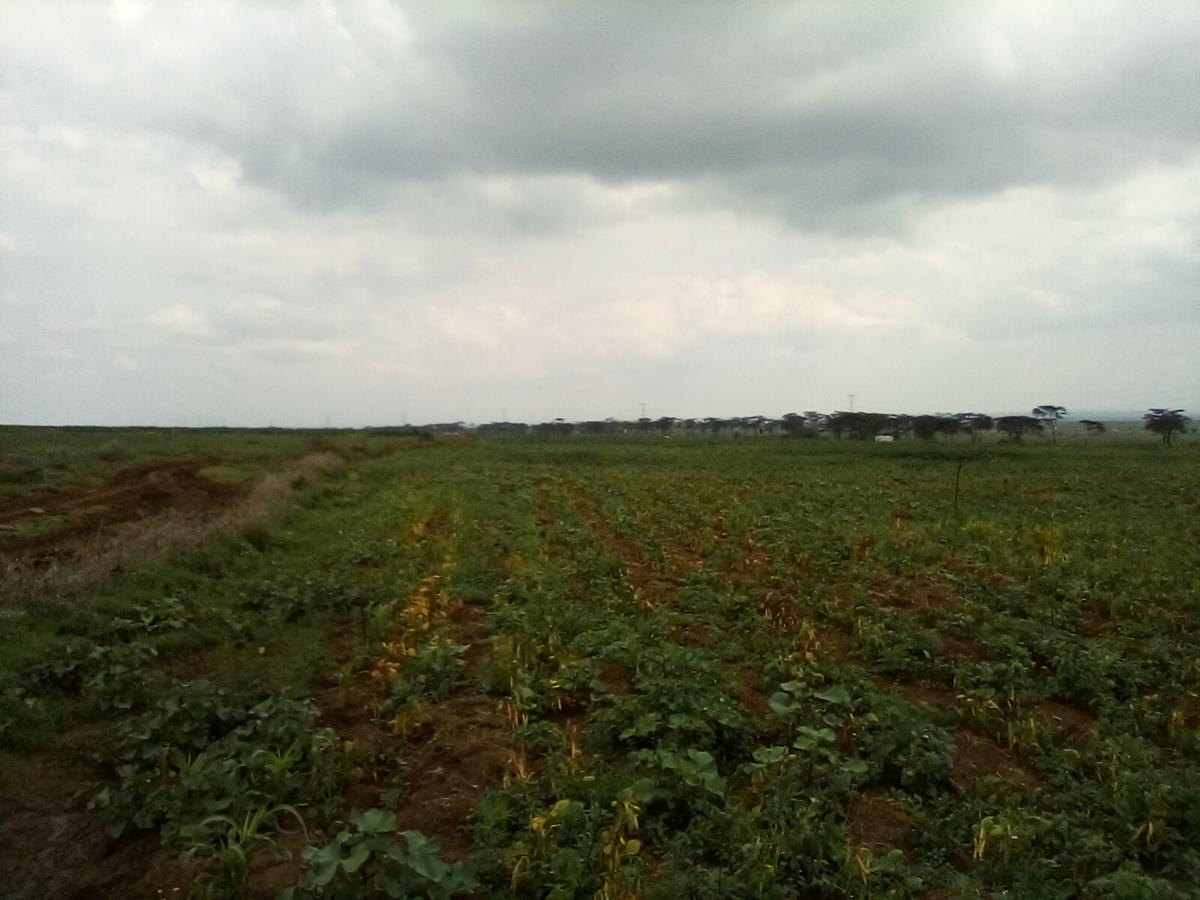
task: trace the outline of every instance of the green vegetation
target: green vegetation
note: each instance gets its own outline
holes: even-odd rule
[[[202,473],[215,482],[241,482],[306,453],[330,450],[357,456],[383,452],[395,441],[385,436],[353,431],[290,431],[278,429],[233,429],[115,428],[93,427],[47,428],[20,426],[0,426],[0,501],[37,492],[104,485],[115,473],[146,464],[159,463],[169,459],[188,459],[213,464]]]
[[[34,896],[35,862],[20,858],[40,832],[4,830],[5,803],[28,763],[52,760],[88,783],[75,807],[65,791],[57,803],[126,840],[153,833],[156,849],[126,871],[123,897],[179,888],[208,897],[539,897],[1178,898],[1195,896],[1200,877],[1199,457],[1190,442],[1107,444],[1061,428],[1057,445],[971,440],[873,444],[827,439],[664,440],[661,436],[461,439],[341,435],[332,446],[347,462],[305,477],[284,507],[252,528],[233,528],[109,578],[69,605],[32,601],[0,607],[0,868],[17,897]],[[309,438],[279,434],[280,445],[211,444],[207,465],[259,473],[313,450]],[[90,735],[84,760],[66,753],[78,733]],[[81,887],[93,876],[83,865],[60,876]]]

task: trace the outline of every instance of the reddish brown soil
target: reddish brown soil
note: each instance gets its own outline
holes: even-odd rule
[[[1047,701],[1037,705],[1037,714],[1039,718],[1062,733],[1067,739],[1076,743],[1086,743],[1098,733],[1098,724],[1096,718],[1086,710],[1070,704],[1054,701]]]
[[[295,484],[304,477],[339,463],[341,458],[329,452],[311,454],[288,464],[280,471],[269,473],[248,487],[210,482],[198,473],[207,460],[174,461],[128,470],[104,488],[42,496],[45,511],[77,509],[68,528],[25,540],[10,535],[6,546],[0,546],[0,597],[36,596],[42,599],[65,599],[141,561],[187,546],[193,546],[215,534],[232,531],[262,522],[289,497]],[[37,515],[10,505],[5,508],[11,516]]]
[[[346,788],[344,809],[365,809],[383,805],[383,791],[400,787],[398,803],[392,805],[400,830],[418,830],[441,841],[445,857],[458,860],[469,854],[472,842],[467,828],[480,796],[490,785],[498,782],[514,762],[506,722],[495,701],[479,694],[468,678],[445,700],[432,706],[404,737],[372,714],[382,695],[357,683],[347,692],[331,686],[316,697],[325,721],[345,740],[353,741],[365,762],[362,776]],[[478,606],[458,603],[448,611],[456,642],[470,645],[463,655],[468,676],[477,673],[487,660],[490,638]]]
[[[913,819],[908,813],[896,806],[885,791],[873,790],[863,794],[852,803],[847,815],[845,829],[848,841],[854,846],[868,848],[874,851],[895,848],[908,851],[906,836],[913,826]]]
[[[942,654],[949,657],[965,658],[978,662],[986,662],[994,659],[992,652],[985,646],[969,638],[949,633],[941,633],[941,646]]]
[[[964,730],[955,733],[956,752],[951,777],[954,784],[961,787],[974,780],[987,775],[1006,774],[1025,784],[1032,785],[1038,780],[1018,759],[1014,753],[989,738]]]
[[[256,900],[272,900],[283,890],[295,884],[305,866],[301,854],[307,842],[307,835],[298,826],[291,830],[277,834],[274,838],[279,848],[274,852],[265,852],[252,863],[247,883],[247,897]],[[166,891],[163,897],[170,898],[170,892]]]
[[[620,560],[638,599],[650,606],[669,605],[675,598],[677,591],[677,582],[662,573],[645,557],[640,548],[620,534],[599,510],[590,496],[580,487],[576,486],[571,493],[574,504],[601,546],[611,555]]]
[[[609,693],[619,696],[629,695],[632,691],[632,682],[627,668],[619,663],[610,662],[603,665],[600,672],[600,678],[604,683]]]
[[[184,513],[200,512],[224,505],[246,491],[245,486],[211,481],[198,473],[214,463],[212,459],[185,459],[151,463],[124,470],[103,486],[38,494],[17,498],[0,507],[0,553],[18,551],[52,555],[69,538],[93,532],[108,526],[158,515],[168,510]],[[64,516],[69,520],[62,528],[36,537],[22,538],[12,533],[12,528],[46,516]]]
[[[738,699],[743,708],[754,718],[761,721],[769,718],[771,714],[769,703],[770,695],[759,687],[759,674],[750,667],[744,664],[729,663],[724,667],[738,679]]]
[[[6,757],[0,767],[0,883],[2,890],[15,889],[19,896],[35,896],[49,900],[78,900],[103,897],[154,898],[176,886],[186,892],[202,869],[197,862],[178,860],[160,851],[157,835],[145,834],[119,840],[111,838],[87,804],[102,776],[88,760],[103,735],[103,728],[87,726],[68,731],[51,750],[25,758]]]
[[[454,628],[455,638],[458,643],[468,645],[462,656],[465,666],[466,675],[471,676],[478,674],[490,655],[491,645],[491,634],[483,620],[482,610],[476,605],[462,603],[454,606],[450,611],[448,617]]]
[[[1186,695],[1178,706],[1178,711],[1182,725],[1187,728],[1194,728],[1200,725],[1200,695],[1193,693]]]
[[[851,647],[851,640],[844,632],[830,628],[816,628],[816,651],[818,655],[823,653],[839,664],[850,666],[860,666],[863,660]]]
[[[761,594],[761,599],[758,605],[758,613],[779,628],[786,629],[799,627],[805,620],[805,611],[799,603],[792,597],[784,593],[760,588],[755,589],[752,582],[744,582],[741,586],[749,590],[756,591]]]
[[[697,647],[706,646],[710,641],[709,626],[704,624],[682,624],[672,627],[672,639],[677,643],[683,646]]]
[[[919,614],[947,608],[958,604],[959,598],[953,587],[945,582],[916,578],[898,581],[886,576],[880,576],[867,592],[872,601],[881,605],[913,612]]]
[[[503,717],[492,700],[476,695],[462,694],[439,704],[434,714],[432,734],[408,747],[401,753],[399,773],[409,791],[396,810],[400,830],[416,830],[441,840],[444,853],[450,859],[460,859],[469,854],[472,845],[468,827],[480,797],[488,787],[500,781],[514,759]]]
[[[927,683],[902,682],[893,684],[893,689],[912,702],[921,703],[940,708],[951,707],[957,703],[957,696],[953,691],[939,685]]]
[[[1080,611],[1084,633],[1090,637],[1096,637],[1108,634],[1115,630],[1115,622],[1099,611],[1090,607],[1082,607]]]

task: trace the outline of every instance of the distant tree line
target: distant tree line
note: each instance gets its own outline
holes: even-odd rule
[[[1033,408],[1030,415],[991,416],[975,412],[912,415],[851,411],[788,413],[780,417],[758,416],[686,418],[665,417],[625,420],[612,418],[571,422],[561,418],[539,423],[499,422],[472,425],[462,422],[434,423],[417,426],[388,426],[377,431],[424,436],[471,433],[483,436],[540,436],[649,434],[668,435],[779,435],[795,438],[815,438],[826,434],[838,439],[859,440],[911,438],[924,441],[959,438],[979,443],[988,431],[1001,432],[1009,441],[1022,442],[1027,435],[1046,435],[1056,442],[1059,422],[1068,414],[1065,407],[1046,403]],[[1177,434],[1186,432],[1190,420],[1181,409],[1154,408],[1143,416],[1145,428],[1161,436],[1163,443],[1169,446]],[[1078,422],[1090,436],[1106,433],[1104,422],[1082,418]]]

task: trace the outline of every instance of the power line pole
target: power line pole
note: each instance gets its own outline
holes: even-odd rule
[[[646,412],[646,406],[645,402],[640,403],[641,409],[641,418],[645,418]]]
[[[849,406],[849,412],[854,412],[854,406],[855,394],[853,393],[847,394]]]

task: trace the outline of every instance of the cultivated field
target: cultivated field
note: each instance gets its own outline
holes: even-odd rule
[[[272,432],[124,432],[0,429],[0,898],[317,897],[884,898],[1167,898],[1200,896],[1200,449],[1186,438],[1175,446],[1062,437],[1057,445],[902,441],[889,446],[839,440],[606,438],[492,439]]]

